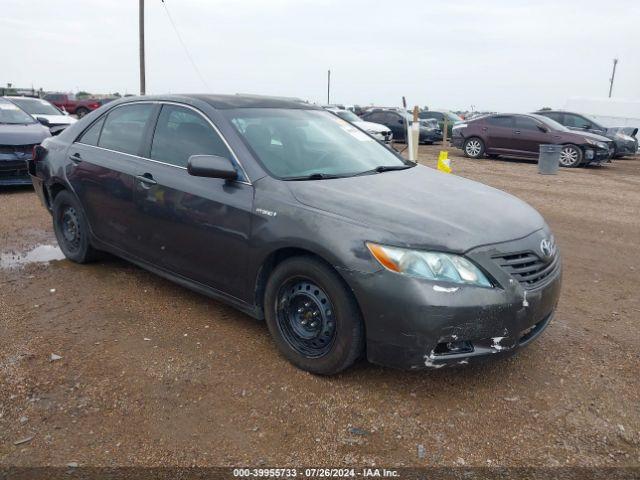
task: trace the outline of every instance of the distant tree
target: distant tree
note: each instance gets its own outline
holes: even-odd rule
[[[552,109],[548,107],[544,107],[539,110],[540,111],[548,111],[552,110]]]
[[[92,94],[88,92],[84,91],[80,91],[76,94],[76,98],[86,98],[91,96]]]
[[[118,92],[114,92],[112,95],[115,97],[120,98],[123,96]]]

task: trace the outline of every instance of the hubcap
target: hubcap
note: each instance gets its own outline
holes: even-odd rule
[[[298,278],[287,282],[279,291],[276,309],[278,326],[284,338],[293,349],[306,357],[313,358],[325,355],[332,346],[336,331],[336,323],[332,303],[324,290],[310,280]]]
[[[79,220],[76,210],[72,206],[68,206],[63,209],[60,219],[60,229],[67,248],[73,251],[79,249],[80,245],[81,236]]]
[[[578,153],[573,147],[567,147],[562,149],[560,157],[560,163],[565,166],[573,165],[577,162],[579,157]]]
[[[478,156],[481,150],[481,145],[479,141],[477,140],[471,140],[469,141],[468,141],[465,148],[466,152],[469,156],[474,157]]]

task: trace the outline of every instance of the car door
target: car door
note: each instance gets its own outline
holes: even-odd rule
[[[485,121],[482,130],[486,140],[486,146],[487,151],[509,153],[519,150],[518,140],[514,140],[514,121],[513,116],[507,115],[498,115],[489,117]]]
[[[539,145],[547,143],[554,143],[547,128],[530,117],[524,116],[514,116],[514,131],[515,147],[517,147],[519,153],[528,156],[537,156],[539,153]]]
[[[213,124],[200,112],[190,107],[174,104],[163,104],[147,152],[148,160],[139,161],[134,195],[137,212],[137,227],[145,248],[143,260],[176,274],[241,299],[246,297],[246,276],[248,246],[253,199],[253,188],[237,160]],[[236,164],[239,176],[237,181],[191,176],[186,169],[189,156],[197,154],[224,156]]]
[[[66,176],[82,205],[94,234],[99,240],[130,254],[139,255],[139,243],[135,239],[133,193],[136,170],[135,162],[143,147],[145,132],[149,127],[156,106],[152,103],[134,103],[117,106],[91,124],[70,147],[67,152],[70,161]]]

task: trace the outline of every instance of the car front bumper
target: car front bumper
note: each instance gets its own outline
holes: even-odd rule
[[[389,143],[392,141],[393,135],[391,131],[387,131],[389,132],[369,132],[370,135],[377,140],[384,143]]]
[[[509,355],[533,341],[546,327],[553,317],[560,294],[561,282],[561,264],[558,255],[551,273],[536,288],[528,288],[497,267],[485,268],[498,284],[495,288],[474,287],[430,281],[382,270],[372,274],[342,272],[353,289],[363,314],[367,336],[367,357],[370,362],[403,369],[420,369],[462,365],[486,359]],[[480,251],[466,255],[484,268],[494,253],[484,246]]]
[[[19,185],[29,185],[32,183],[27,170],[27,164],[25,159],[17,157],[12,154],[4,154],[0,153],[0,186]]]
[[[609,161],[610,161],[613,156],[613,146],[610,147],[612,148],[606,149],[591,147],[585,148],[584,153],[584,164],[596,165],[600,165]]]

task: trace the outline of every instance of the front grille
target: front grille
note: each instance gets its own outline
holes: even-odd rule
[[[556,271],[559,265],[559,255],[556,253],[549,259],[545,261],[532,251],[522,252],[492,257],[500,267],[519,282],[524,288],[529,289],[535,288]]]
[[[17,154],[28,155],[30,159],[34,147],[34,143],[29,145],[0,145],[0,154]]]

